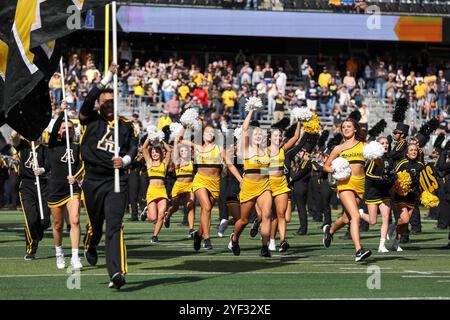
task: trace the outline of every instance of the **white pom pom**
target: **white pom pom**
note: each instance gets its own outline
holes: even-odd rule
[[[192,108],[188,108],[183,114],[180,119],[181,124],[185,127],[188,128],[196,130],[200,129],[199,116],[198,112],[194,109]]]
[[[371,141],[371,142],[363,147],[363,155],[365,159],[369,160],[373,160],[381,158],[384,154],[385,152],[384,148],[379,142],[375,141]]]
[[[234,129],[234,137],[239,141],[241,138],[242,131],[242,127],[237,127],[239,128]]]
[[[170,130],[171,132],[170,137],[170,141],[174,141],[179,135],[179,134],[183,128],[183,126],[182,124],[177,122],[173,122],[170,126]]]
[[[332,161],[332,162],[331,166],[334,171],[333,174],[333,178],[334,178],[339,181],[342,181],[348,179],[351,175],[352,172],[350,166],[349,162],[345,159],[341,157],[339,157]]]
[[[252,97],[248,98],[246,103],[245,106],[245,111],[249,112],[251,110],[257,111],[263,108],[262,100],[260,98],[256,97]]]
[[[312,112],[307,108],[305,107],[295,107],[294,109],[293,107],[292,113],[293,117],[298,120],[303,122],[307,122],[311,120],[313,116]]]
[[[154,126],[151,126],[147,128],[148,135],[148,139],[149,139],[151,144],[153,145],[157,145],[163,141],[165,136],[164,132],[163,132],[159,130]]]

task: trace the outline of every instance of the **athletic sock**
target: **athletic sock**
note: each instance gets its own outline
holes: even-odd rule
[[[77,257],[78,257],[78,254],[79,250],[77,249],[72,249],[72,258]]]
[[[57,257],[59,255],[63,255],[63,251],[62,246],[55,246],[56,253]]]
[[[385,246],[385,239],[380,239],[380,244],[379,245],[380,247]]]

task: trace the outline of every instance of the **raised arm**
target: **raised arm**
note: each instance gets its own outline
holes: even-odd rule
[[[332,161],[338,157],[340,153],[340,149],[339,146],[335,146],[325,163],[323,169],[323,171],[327,173],[331,173],[334,171],[331,166]]]
[[[163,145],[166,152],[165,153],[164,163],[166,168],[168,167],[170,161],[171,155],[171,149],[169,145],[164,141],[163,140]]]
[[[287,151],[292,148],[299,139],[300,138],[301,128],[301,123],[299,120],[297,123],[295,132],[293,137],[286,142],[283,147],[284,151]]]
[[[48,146],[50,148],[54,147],[56,144],[57,143],[59,130],[63,121],[64,115],[64,113],[61,113],[56,120],[54,124],[51,132],[49,137]],[[62,107],[65,103],[64,99],[63,102],[61,104]]]
[[[151,167],[152,166],[152,162],[149,150],[149,146],[150,140],[147,138],[144,143],[142,148],[144,157],[147,167]]]
[[[244,137],[244,139],[242,139],[244,144],[244,150],[247,150],[249,145],[249,138],[248,131],[251,119],[253,115],[254,110],[250,110],[245,119],[242,126],[241,131],[241,137]]]

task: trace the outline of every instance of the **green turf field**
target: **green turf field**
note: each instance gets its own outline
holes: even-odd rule
[[[150,244],[153,225],[147,222],[130,222],[127,216],[125,224],[125,234],[128,253],[129,272],[126,285],[119,291],[107,289],[108,279],[102,250],[97,267],[91,267],[82,259],[85,268],[81,271],[80,289],[69,290],[66,285],[70,275],[64,270],[57,270],[54,255],[54,248],[51,232],[47,231],[38,251],[38,261],[23,261],[24,249],[23,216],[21,212],[0,211],[0,299],[222,299],[273,299],[370,298],[450,298],[450,250],[441,249],[447,242],[447,231],[434,229],[435,221],[423,221],[423,234],[411,236],[412,242],[402,246],[406,251],[396,253],[380,254],[376,252],[379,239],[379,227],[375,227],[370,231],[362,234],[362,244],[373,251],[373,255],[366,262],[358,264],[354,262],[354,250],[351,241],[335,239],[330,249],[323,249],[320,223],[309,222],[309,236],[293,236],[298,227],[298,217],[294,215],[293,222],[288,225],[288,240],[292,247],[286,254],[274,253],[271,259],[259,258],[260,240],[249,238],[249,226],[241,237],[241,256],[235,257],[227,249],[228,237],[218,238],[215,232],[212,238],[214,250],[194,252],[191,241],[186,239],[188,228],[180,226],[181,213],[173,217],[170,229],[163,228],[160,237],[161,243]],[[381,289],[368,289],[367,282],[372,273],[367,273],[368,266],[379,266]],[[66,264],[70,265],[70,244],[68,234],[64,233],[64,246],[66,254]],[[217,223],[217,212],[213,213],[213,226]],[[83,226],[86,217],[82,214]],[[230,227],[226,233],[230,235]]]

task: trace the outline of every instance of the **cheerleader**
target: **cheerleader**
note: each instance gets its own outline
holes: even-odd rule
[[[395,170],[397,174],[402,171],[408,172],[411,177],[411,188],[406,195],[400,195],[394,186],[394,202],[397,208],[398,216],[396,225],[397,225],[396,230],[397,234],[393,242],[392,250],[397,251],[403,251],[399,244],[401,236],[406,234],[408,226],[413,210],[418,199],[418,193],[419,175],[424,166],[422,162],[418,160],[419,154],[419,147],[415,144],[409,144],[406,150],[406,157],[396,165]]]
[[[385,246],[385,242],[387,238],[391,208],[391,200],[390,191],[393,182],[392,173],[394,168],[392,161],[387,156],[389,145],[387,138],[381,137],[376,140],[383,146],[385,153],[382,158],[370,161],[366,167],[365,188],[365,200],[368,210],[368,214],[364,214],[360,208],[361,219],[372,225],[376,224],[378,209],[380,209],[382,219],[382,223],[380,233],[380,241],[378,249],[378,252],[385,253],[390,251]]]
[[[178,138],[174,142],[173,154],[174,154],[173,160],[175,167],[176,180],[173,186],[171,194],[172,204],[164,220],[164,224],[166,228],[170,228],[170,219],[173,213],[177,212],[181,201],[183,201],[185,207],[188,212],[188,223],[189,229],[188,238],[191,238],[194,231],[194,218],[195,220],[194,203],[195,199],[192,190],[192,185],[194,174],[193,162],[191,158],[189,147],[185,145],[178,145]]]
[[[51,172],[51,177],[49,187],[48,207],[49,207],[54,220],[53,227],[53,236],[55,244],[57,269],[65,269],[65,264],[64,255],[62,247],[62,234],[64,223],[64,217],[68,213],[70,224],[70,234],[72,250],[71,265],[73,270],[80,270],[82,267],[78,254],[79,242],[81,232],[80,225],[80,198],[81,190],[76,180],[82,173],[84,168],[80,156],[80,149],[78,143],[73,142],[73,125],[71,121],[67,121],[67,128],[65,122],[63,122],[64,115],[62,112],[55,122],[49,138],[48,147]],[[69,130],[70,148],[70,156],[67,155],[66,134],[66,130]],[[69,176],[67,163],[69,160],[72,168],[73,176]],[[72,185],[73,191],[73,196],[71,199],[69,185]],[[62,104],[62,109],[66,108],[66,103],[63,99]]]
[[[284,172],[285,152],[292,148],[299,139],[300,137],[301,127],[300,122],[297,122],[296,129],[293,137],[288,140],[283,146],[281,146],[283,134],[282,130],[279,128],[272,128],[270,138],[270,146],[266,149],[270,157],[269,176],[269,182],[275,208],[276,216],[271,225],[271,234],[272,236],[269,243],[269,249],[275,252],[275,237],[277,226],[280,234],[280,252],[286,252],[290,246],[285,239],[286,231],[286,222],[285,217],[288,207],[288,196],[291,191],[288,186],[288,183]]]
[[[220,190],[220,176],[224,161],[230,171],[240,183],[242,179],[237,170],[229,160],[224,149],[215,143],[214,128],[210,125],[206,125],[203,130],[203,144],[197,144],[186,140],[182,140],[183,144],[189,146],[194,149],[194,164],[197,169],[192,185],[192,190],[201,207],[200,225],[199,230],[193,232],[194,248],[195,251],[200,250],[202,237],[204,240],[203,248],[208,250],[213,249],[210,238],[211,212],[214,205],[219,196]],[[182,130],[179,137],[183,136],[184,130]]]
[[[262,128],[254,127],[249,136],[249,127],[254,111],[250,110],[246,117],[242,127],[244,170],[244,178],[241,184],[241,190],[239,196],[241,207],[241,215],[239,220],[235,223],[234,230],[230,237],[230,241],[228,247],[236,256],[240,255],[239,237],[245,227],[249,222],[250,215],[256,204],[259,208],[261,216],[261,232],[262,241],[261,256],[266,257],[270,257],[270,252],[268,246],[270,235],[270,217],[272,205],[272,196],[270,188],[269,175],[268,169],[270,163],[270,159],[266,149],[262,148],[263,138]]]
[[[345,180],[338,182],[337,189],[342,203],[346,210],[341,218],[337,219],[333,226],[325,225],[323,229],[324,233],[323,244],[327,248],[331,245],[332,235],[345,225],[350,223],[351,236],[356,250],[355,261],[362,261],[371,255],[371,251],[362,247],[360,243],[360,238],[359,229],[360,221],[359,204],[364,195],[365,185],[365,176],[364,169],[365,161],[363,155],[363,149],[365,138],[365,133],[354,119],[349,118],[341,123],[341,130],[344,138],[344,142],[334,148],[324,165],[324,171],[330,173],[334,171],[331,164],[334,159],[341,157],[347,160],[350,164],[351,172],[351,176]]]
[[[149,181],[146,198],[147,206],[147,219],[156,224],[155,226],[151,242],[155,243],[159,242],[158,237],[160,231],[162,227],[167,207],[167,202],[168,198],[165,185],[165,180],[168,164],[169,164],[171,151],[169,146],[164,142],[163,142],[165,150],[165,157],[163,154],[163,149],[159,146],[153,146],[149,147],[151,141],[147,138],[143,146],[143,153],[147,168],[147,172]]]

